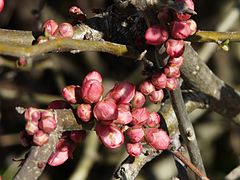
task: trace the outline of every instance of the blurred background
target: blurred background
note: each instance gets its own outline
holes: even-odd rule
[[[15,109],[18,106],[26,107],[33,106],[39,108],[46,108],[49,102],[56,99],[61,99],[61,90],[65,85],[76,84],[80,84],[83,78],[89,71],[96,70],[103,74],[106,91],[111,88],[116,81],[121,81],[126,80],[138,84],[144,77],[140,75],[143,68],[142,64],[136,62],[125,58],[116,57],[105,53],[86,52],[81,54],[59,53],[52,53],[37,58],[31,67],[19,68],[16,65],[16,58],[4,56],[0,56],[0,174],[10,179],[15,173],[21,160],[28,149],[20,145],[19,136],[19,132],[24,129],[25,122],[22,115],[19,115]],[[233,123],[231,119],[227,119],[213,112],[205,110],[196,110],[190,116],[193,121],[207,173],[211,179],[223,179],[234,168],[240,165],[240,126]],[[75,5],[79,6],[88,17],[95,16],[91,9],[100,9],[104,10],[114,2],[107,0],[45,0],[47,1],[37,0],[33,1],[29,0],[5,0],[5,10],[0,15],[0,28],[31,31],[39,31],[41,28],[41,23],[48,19],[53,19],[59,22],[71,22],[67,11],[71,6]],[[70,160],[58,167],[53,167],[47,166],[40,179],[44,180],[57,179],[87,179],[91,180],[98,179],[111,179],[112,174],[118,165],[127,155],[124,148],[110,151],[100,145],[94,132],[88,135],[86,141],[78,147],[74,154],[74,158]],[[236,31],[240,31],[240,21],[239,16],[240,12],[239,5],[235,0],[226,0],[213,1],[205,0],[195,0],[195,8],[198,14],[192,18],[197,22],[199,30]],[[200,56],[217,75],[226,82],[233,87],[240,90],[240,43],[230,43],[230,48],[228,52],[222,50],[213,44],[209,43],[202,44],[198,43],[192,43],[193,47],[198,51]],[[148,179],[169,179],[177,174],[173,159],[169,154],[165,153],[147,164],[141,171],[137,179],[141,180]]]

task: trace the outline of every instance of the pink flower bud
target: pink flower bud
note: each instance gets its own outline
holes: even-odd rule
[[[90,104],[80,104],[79,106],[78,104],[77,111],[77,115],[82,121],[87,122],[91,119],[92,115],[92,109]]]
[[[131,83],[127,82],[121,82],[116,84],[115,84],[114,88],[108,93],[107,97],[110,97],[114,99],[117,103],[117,104],[128,103],[132,100],[135,94],[135,85]]]
[[[49,136],[48,134],[40,130],[38,130],[33,136],[33,141],[36,145],[41,146],[46,143],[48,142]]]
[[[48,104],[48,109],[70,109],[71,107],[71,105],[65,101],[63,100],[55,100],[51,102]]]
[[[146,100],[145,96],[141,93],[141,92],[137,91],[136,90],[135,95],[132,101],[131,102],[132,106],[136,108],[139,108],[143,106]]]
[[[149,27],[145,33],[145,39],[147,44],[154,45],[159,45],[164,43],[168,38],[168,32],[162,27],[158,25],[154,25],[154,26]]]
[[[164,72],[168,78],[169,77],[176,78],[180,77],[180,71],[179,67],[175,66],[168,65],[169,66],[167,66],[164,68]]]
[[[64,87],[62,91],[62,95],[66,101],[72,104],[73,104],[77,103],[80,97],[80,90],[81,90],[80,86],[74,85],[70,85],[65,87]]]
[[[4,0],[0,0],[0,14],[3,10],[4,8]]]
[[[100,82],[101,84],[102,82],[102,76],[99,72],[95,71],[91,71],[93,72],[88,73],[85,77],[83,81],[83,84],[87,82],[85,81],[92,80],[96,80]]]
[[[171,35],[176,39],[184,39],[191,35],[191,31],[188,23],[187,23],[183,21],[179,22],[180,21],[174,21],[172,26]]]
[[[162,89],[166,87],[166,82],[167,78],[165,74],[163,73],[155,73],[154,75],[153,73],[152,80],[151,78],[152,83],[155,87],[157,89]]]
[[[177,87],[178,83],[178,79],[174,78],[167,78],[167,80],[166,89],[172,91],[170,90],[175,90]]]
[[[172,66],[177,66],[179,69],[181,67],[184,61],[184,60],[183,56],[180,56],[176,58],[172,58],[169,60],[169,64]]]
[[[38,121],[27,121],[25,127],[26,132],[30,135],[33,135],[34,134],[39,130],[38,125]]]
[[[73,36],[74,30],[72,25],[68,23],[61,23],[58,28],[59,33],[61,37],[66,38],[71,38]]]
[[[145,108],[147,107],[142,107],[144,108],[137,108],[132,111],[132,115],[133,119],[132,121],[133,125],[140,125],[144,124],[149,117],[149,113],[147,109]]]
[[[184,2],[187,7],[192,10],[194,10],[194,4],[192,0],[176,0],[176,2]],[[176,13],[178,19],[182,21],[185,20],[189,19],[191,16],[190,14],[182,13]]]
[[[32,140],[32,136],[28,134],[24,129],[23,131],[21,131],[19,135],[20,141],[21,144],[25,147],[26,147],[31,144]]]
[[[195,21],[191,19],[187,20],[186,22],[188,25],[190,29],[190,35],[193,35],[197,30],[197,25]]]
[[[97,134],[101,141],[107,148],[111,148],[111,149],[120,147],[124,142],[124,137],[122,132],[117,128],[110,125],[105,125],[97,124],[96,129],[96,134]]]
[[[50,19],[50,20],[45,21],[42,26],[42,32],[43,30],[46,37],[51,36],[53,36],[57,29],[58,29],[58,25],[54,20]]]
[[[25,119],[28,121],[38,121],[40,119],[41,115],[41,113],[39,109],[31,107],[30,107],[26,109],[24,115]]]
[[[99,120],[103,123],[105,122],[103,121],[112,121],[116,119],[117,119],[118,115],[118,111],[117,106],[114,100],[109,98],[106,98],[96,104],[93,110],[94,116],[95,118]]]
[[[139,141],[139,143],[127,143],[126,146],[127,151],[129,155],[135,157],[139,156],[142,152],[142,145]]]
[[[42,112],[41,118],[43,119],[48,117],[52,117],[53,119],[54,115],[53,112],[50,110],[46,110]]]
[[[120,105],[122,106],[118,106],[118,116],[116,120],[115,119],[114,123],[119,124],[125,125],[130,123],[132,120],[132,114],[131,114],[129,106],[121,104]]]
[[[83,141],[86,137],[86,131],[85,130],[82,130],[78,131],[72,131],[70,135],[70,139],[75,143],[79,143]]]
[[[130,142],[135,143],[142,141],[144,137],[144,131],[142,127],[140,126],[134,126],[130,128],[127,130],[127,135],[130,141]]]
[[[118,108],[128,111],[130,111],[130,104],[126,103],[121,103],[123,104],[118,104]]]
[[[168,135],[164,130],[155,128],[149,128],[146,132],[145,136],[147,143],[157,150],[166,150],[168,147],[170,143],[170,139]]]
[[[153,92],[148,95],[150,96],[148,96],[150,101],[154,103],[159,103],[163,100],[164,94],[163,90],[161,89],[159,90],[153,91]]]
[[[48,160],[48,164],[51,166],[58,166],[64,163],[69,158],[68,151],[57,151],[54,153],[52,153]]]
[[[152,85],[151,81],[146,80],[142,82],[139,87],[140,91],[145,95],[148,95],[155,90],[155,88],[153,84]]]
[[[147,120],[146,125],[149,127],[153,127],[151,128],[155,127],[158,127],[160,124],[160,117],[158,113],[156,112],[152,112]]]
[[[38,125],[40,129],[47,133],[50,133],[56,129],[57,124],[55,118],[50,116],[48,116],[43,118],[39,121],[39,125]]]
[[[81,90],[82,96],[82,100],[83,98],[84,102],[89,103],[97,103],[99,101],[103,94],[103,90],[104,91],[102,83],[96,80],[87,80],[89,81],[84,81],[86,82],[82,84],[82,88]]]
[[[182,40],[169,39],[166,43],[165,46],[166,44],[166,50],[167,54],[171,57],[175,57],[174,58],[181,56],[184,53],[185,45],[184,41]]]

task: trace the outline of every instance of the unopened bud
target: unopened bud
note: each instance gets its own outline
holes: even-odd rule
[[[41,115],[41,114],[40,110],[36,108],[30,107],[29,109],[28,107],[25,111],[24,116],[27,121],[38,121],[40,119]]]
[[[167,80],[166,89],[172,91],[170,90],[175,90],[177,88],[178,84],[178,79],[174,78],[167,78]]]
[[[48,133],[50,133],[56,129],[57,124],[55,118],[50,116],[49,116],[42,118],[39,122],[39,128],[45,132]]]
[[[73,104],[77,103],[80,97],[80,90],[81,90],[80,86],[73,85],[69,85],[69,86],[64,87],[62,93],[63,96],[66,101],[72,104]]]
[[[102,76],[99,72],[95,71],[91,71],[93,72],[88,73],[85,77],[83,81],[83,85],[86,81],[91,80],[96,80],[100,82],[101,84],[102,82]]]
[[[154,75],[153,73],[152,80],[151,78],[152,83],[155,87],[157,89],[162,89],[166,87],[166,82],[167,78],[165,74],[163,73],[155,73]]]
[[[27,121],[25,127],[26,132],[30,135],[33,135],[39,130],[38,125],[38,121]]]
[[[142,127],[140,126],[134,126],[130,128],[127,130],[127,135],[130,141],[130,142],[135,143],[142,141],[144,137],[144,131]]]
[[[126,146],[127,151],[129,155],[135,157],[139,156],[142,152],[142,146],[141,142],[137,143],[127,143]]]
[[[59,34],[62,36],[60,37],[67,38],[71,38],[72,37],[74,32],[73,27],[71,24],[67,23],[61,23],[58,28]]]
[[[183,56],[180,56],[176,58],[172,58],[169,60],[169,64],[172,66],[177,66],[179,69],[181,67],[184,61],[184,60]]]
[[[70,139],[75,143],[79,143],[83,141],[86,137],[86,131],[82,130],[78,131],[72,131],[70,135]]]
[[[169,39],[166,43],[166,50],[167,54],[171,57],[176,58],[183,55],[185,47],[185,44],[183,40],[181,40]]]
[[[133,118],[132,123],[135,125],[141,125],[145,123],[149,116],[149,113],[147,109],[145,108],[147,107],[142,107],[144,108],[137,108],[132,111],[132,116]]]
[[[114,123],[119,124],[125,125],[130,123],[132,120],[132,114],[131,114],[129,106],[121,104],[119,105],[118,106],[118,116],[117,118],[114,122]]]
[[[164,68],[164,73],[165,73],[167,77],[176,78],[180,77],[180,71],[179,67],[175,66],[174,66],[169,65]]]
[[[43,30],[46,37],[53,36],[57,29],[58,29],[58,25],[54,20],[50,19],[50,20],[45,21],[42,26],[42,32]]]
[[[83,102],[90,103],[97,103],[101,98],[103,94],[104,89],[102,83],[96,80],[90,79],[92,80],[85,81],[82,85],[81,91],[82,99],[85,101]]]
[[[151,92],[155,90],[155,88],[153,84],[152,85],[151,81],[145,80],[147,81],[143,81],[140,85],[139,88],[141,92],[145,95],[149,95]]]
[[[39,130],[34,134],[33,138],[33,142],[37,145],[41,146],[46,143],[48,142],[49,136],[48,134],[40,130]]]
[[[163,100],[164,96],[164,93],[162,89],[154,91],[153,92],[148,95],[150,96],[148,96],[150,101],[154,103],[159,103]]]
[[[79,106],[78,104],[77,111],[77,115],[82,121],[87,122],[91,119],[92,115],[92,109],[90,104],[80,104]]]
[[[174,38],[179,39],[184,39],[191,35],[191,31],[188,23],[187,23],[183,21],[174,21],[172,27],[171,34]]]
[[[156,112],[152,112],[151,114],[150,112],[149,118],[147,120],[146,125],[149,127],[153,127],[151,128],[155,127],[158,127],[160,124],[160,117],[158,113]]]
[[[142,92],[137,91],[136,90],[135,95],[131,102],[132,106],[136,108],[139,108],[143,106],[146,100],[145,96],[141,93]]]
[[[145,33],[145,39],[147,44],[154,45],[159,45],[164,43],[168,38],[168,32],[162,27],[158,25],[154,25],[154,26],[149,27]]]

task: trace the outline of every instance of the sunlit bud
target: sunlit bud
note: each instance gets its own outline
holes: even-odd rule
[[[41,113],[39,109],[31,107],[30,107],[26,109],[24,114],[25,120],[30,121],[38,121],[40,119],[41,115]]]
[[[122,132],[117,128],[110,125],[107,125],[97,124],[96,129],[96,134],[97,134],[101,141],[107,148],[111,148],[111,149],[120,147],[124,142],[124,137]]]
[[[139,156],[142,152],[142,146],[141,142],[137,143],[127,143],[126,146],[127,151],[129,155],[135,157]]]
[[[115,85],[111,91],[110,89],[110,91],[107,95],[107,97],[110,97],[114,99],[117,103],[117,104],[128,103],[132,100],[135,94],[135,85],[131,83],[127,82],[122,82],[115,84]]]
[[[195,21],[191,19],[187,20],[186,22],[188,25],[190,29],[190,35],[193,35],[197,30],[197,25]]]
[[[177,66],[179,69],[181,67],[184,61],[184,60],[183,56],[180,56],[176,58],[172,58],[169,60],[169,64],[172,66]]]
[[[183,21],[174,21],[172,25],[171,35],[175,38],[178,39],[184,39],[191,35],[191,31],[188,23],[187,23]]]
[[[167,77],[171,77],[174,78],[172,77],[176,78],[180,77],[180,71],[179,67],[175,66],[173,66],[169,65],[164,68],[164,73],[165,73]]]
[[[151,81],[153,85],[154,85],[156,89],[162,89],[166,87],[166,82],[167,78],[165,74],[163,73],[157,73],[153,74]]]
[[[145,33],[145,39],[147,44],[154,45],[159,45],[164,43],[168,38],[168,32],[162,27],[158,25],[154,25],[154,26],[149,27]]]
[[[110,98],[106,98],[96,104],[94,107],[93,111],[94,117],[103,123],[105,122],[103,121],[112,121],[116,119],[117,119],[118,115],[118,111],[117,106],[114,100]]]
[[[194,10],[194,4],[192,0],[176,0],[176,2],[184,2],[187,7],[192,10]],[[178,19],[182,21],[185,20],[189,19],[191,16],[190,14],[182,13],[176,13]]]
[[[21,131],[19,135],[20,143],[25,147],[26,147],[31,144],[32,140],[32,136],[28,134],[24,129],[23,131]]]
[[[83,141],[84,141],[84,140],[86,137],[86,131],[85,130],[82,130],[78,131],[72,131],[70,135],[70,139],[75,143],[79,143]]]
[[[130,142],[135,143],[142,141],[144,137],[144,131],[142,127],[140,126],[132,126],[134,127],[130,127],[127,131],[127,135],[130,141]]]
[[[39,129],[38,126],[38,121],[27,121],[25,125],[25,129],[28,134],[31,135],[35,134]]]
[[[154,103],[160,103],[162,100],[164,96],[164,93],[162,89],[154,91],[153,92],[148,95],[150,96],[148,96],[150,101]]]
[[[139,88],[141,92],[145,95],[149,95],[151,92],[155,90],[155,88],[153,84],[152,85],[151,81],[145,80],[147,81],[143,81],[140,85]]]
[[[131,114],[129,106],[124,104],[120,104],[119,106],[118,104],[118,115],[117,119],[114,122],[114,123],[119,124],[125,125],[130,123],[132,120],[132,114]]]
[[[77,115],[82,121],[87,122],[91,119],[92,115],[92,109],[90,104],[80,104],[79,106],[78,104],[77,111]]]
[[[146,107],[142,107],[144,108],[137,108],[132,111],[132,116],[133,118],[132,123],[135,125],[141,125],[145,123],[149,116],[149,113]]]
[[[167,78],[167,82],[166,87],[167,90],[175,90],[177,87],[178,83],[178,79],[174,78]]]
[[[63,100],[55,100],[51,102],[48,104],[48,109],[67,109],[71,108],[71,105],[67,102]]]
[[[61,23],[58,28],[58,31],[61,37],[66,38],[71,38],[73,36],[74,30],[72,25],[68,23]]]
[[[150,115],[146,122],[146,125],[149,127],[158,127],[160,124],[160,117],[158,113],[157,112],[153,112],[151,113],[150,114]]]
[[[150,128],[146,130],[145,138],[148,144],[150,145],[157,150],[166,150],[168,147],[170,143],[170,139],[168,135],[164,130],[155,128]]]
[[[141,93],[142,92],[137,91],[136,90],[135,95],[131,102],[132,106],[136,108],[139,108],[143,106],[146,100],[145,96]]]
[[[46,37],[53,36],[57,29],[58,29],[58,25],[54,20],[50,19],[50,20],[45,21],[42,26],[42,32],[43,30]]]
[[[83,81],[83,85],[86,81],[91,80],[96,80],[100,82],[101,84],[102,82],[102,76],[99,72],[95,71],[91,71],[93,72],[88,73],[85,77]]]
[[[80,96],[80,90],[81,90],[80,86],[74,85],[70,85],[65,87],[64,87],[62,91],[62,95],[66,101],[72,104],[78,103],[76,102],[79,100]]]
[[[43,118],[39,121],[39,125],[38,125],[40,129],[47,133],[50,133],[56,129],[57,124],[55,118],[50,116],[48,116]]]
[[[185,45],[184,41],[182,40],[169,39],[166,43],[165,46],[166,46],[166,50],[167,54],[171,57],[175,57],[174,58],[181,56],[184,53]]]
[[[82,98],[85,101],[83,102],[90,103],[97,103],[101,98],[103,94],[104,89],[102,83],[96,80],[87,80],[89,81],[84,81],[86,82],[82,84],[81,92]]]
[[[40,130],[38,130],[38,131],[34,133],[33,138],[33,142],[37,145],[41,146],[46,143],[48,142],[49,136],[48,134]]]

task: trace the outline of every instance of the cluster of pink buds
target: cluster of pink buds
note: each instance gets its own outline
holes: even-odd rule
[[[28,143],[27,139],[29,139],[29,136],[32,136],[32,141],[33,141],[35,145],[41,146],[46,143],[47,143],[49,138],[49,134],[55,130],[56,128],[57,123],[53,113],[51,110],[41,110],[31,107],[27,109],[26,109],[24,114],[26,122],[25,128],[25,132],[22,133],[21,139],[24,145],[27,145]]]
[[[0,0],[0,14],[3,10],[4,8],[4,0]]]
[[[180,68],[184,60],[183,56],[185,45],[184,39],[185,39],[189,36],[193,35],[197,30],[197,26],[194,20],[190,19],[192,15],[185,13],[181,13],[173,11],[169,9],[165,9],[158,13],[157,17],[162,24],[153,25],[148,28],[145,34],[145,39],[147,44],[154,45],[160,45],[165,46],[166,52],[168,56],[168,62],[163,68],[162,72],[159,72],[152,75],[148,81],[144,82],[141,86],[147,87],[143,89],[148,89],[148,92],[144,92],[149,96],[149,99],[153,102],[159,102],[161,98],[160,92],[156,93],[155,91],[161,91],[161,89],[165,88],[168,90],[173,90],[177,88],[178,82],[177,78],[180,77]],[[176,2],[180,2],[184,3],[187,8],[194,11],[194,4],[192,0],[176,0]],[[159,100],[156,100],[158,96]]]
[[[49,40],[59,38],[72,38],[74,31],[73,26],[69,23],[64,22],[64,23],[59,24],[55,21],[51,19],[46,21],[45,21],[42,26],[42,32],[43,32],[45,36],[39,36],[38,41],[39,44],[43,43]]]

